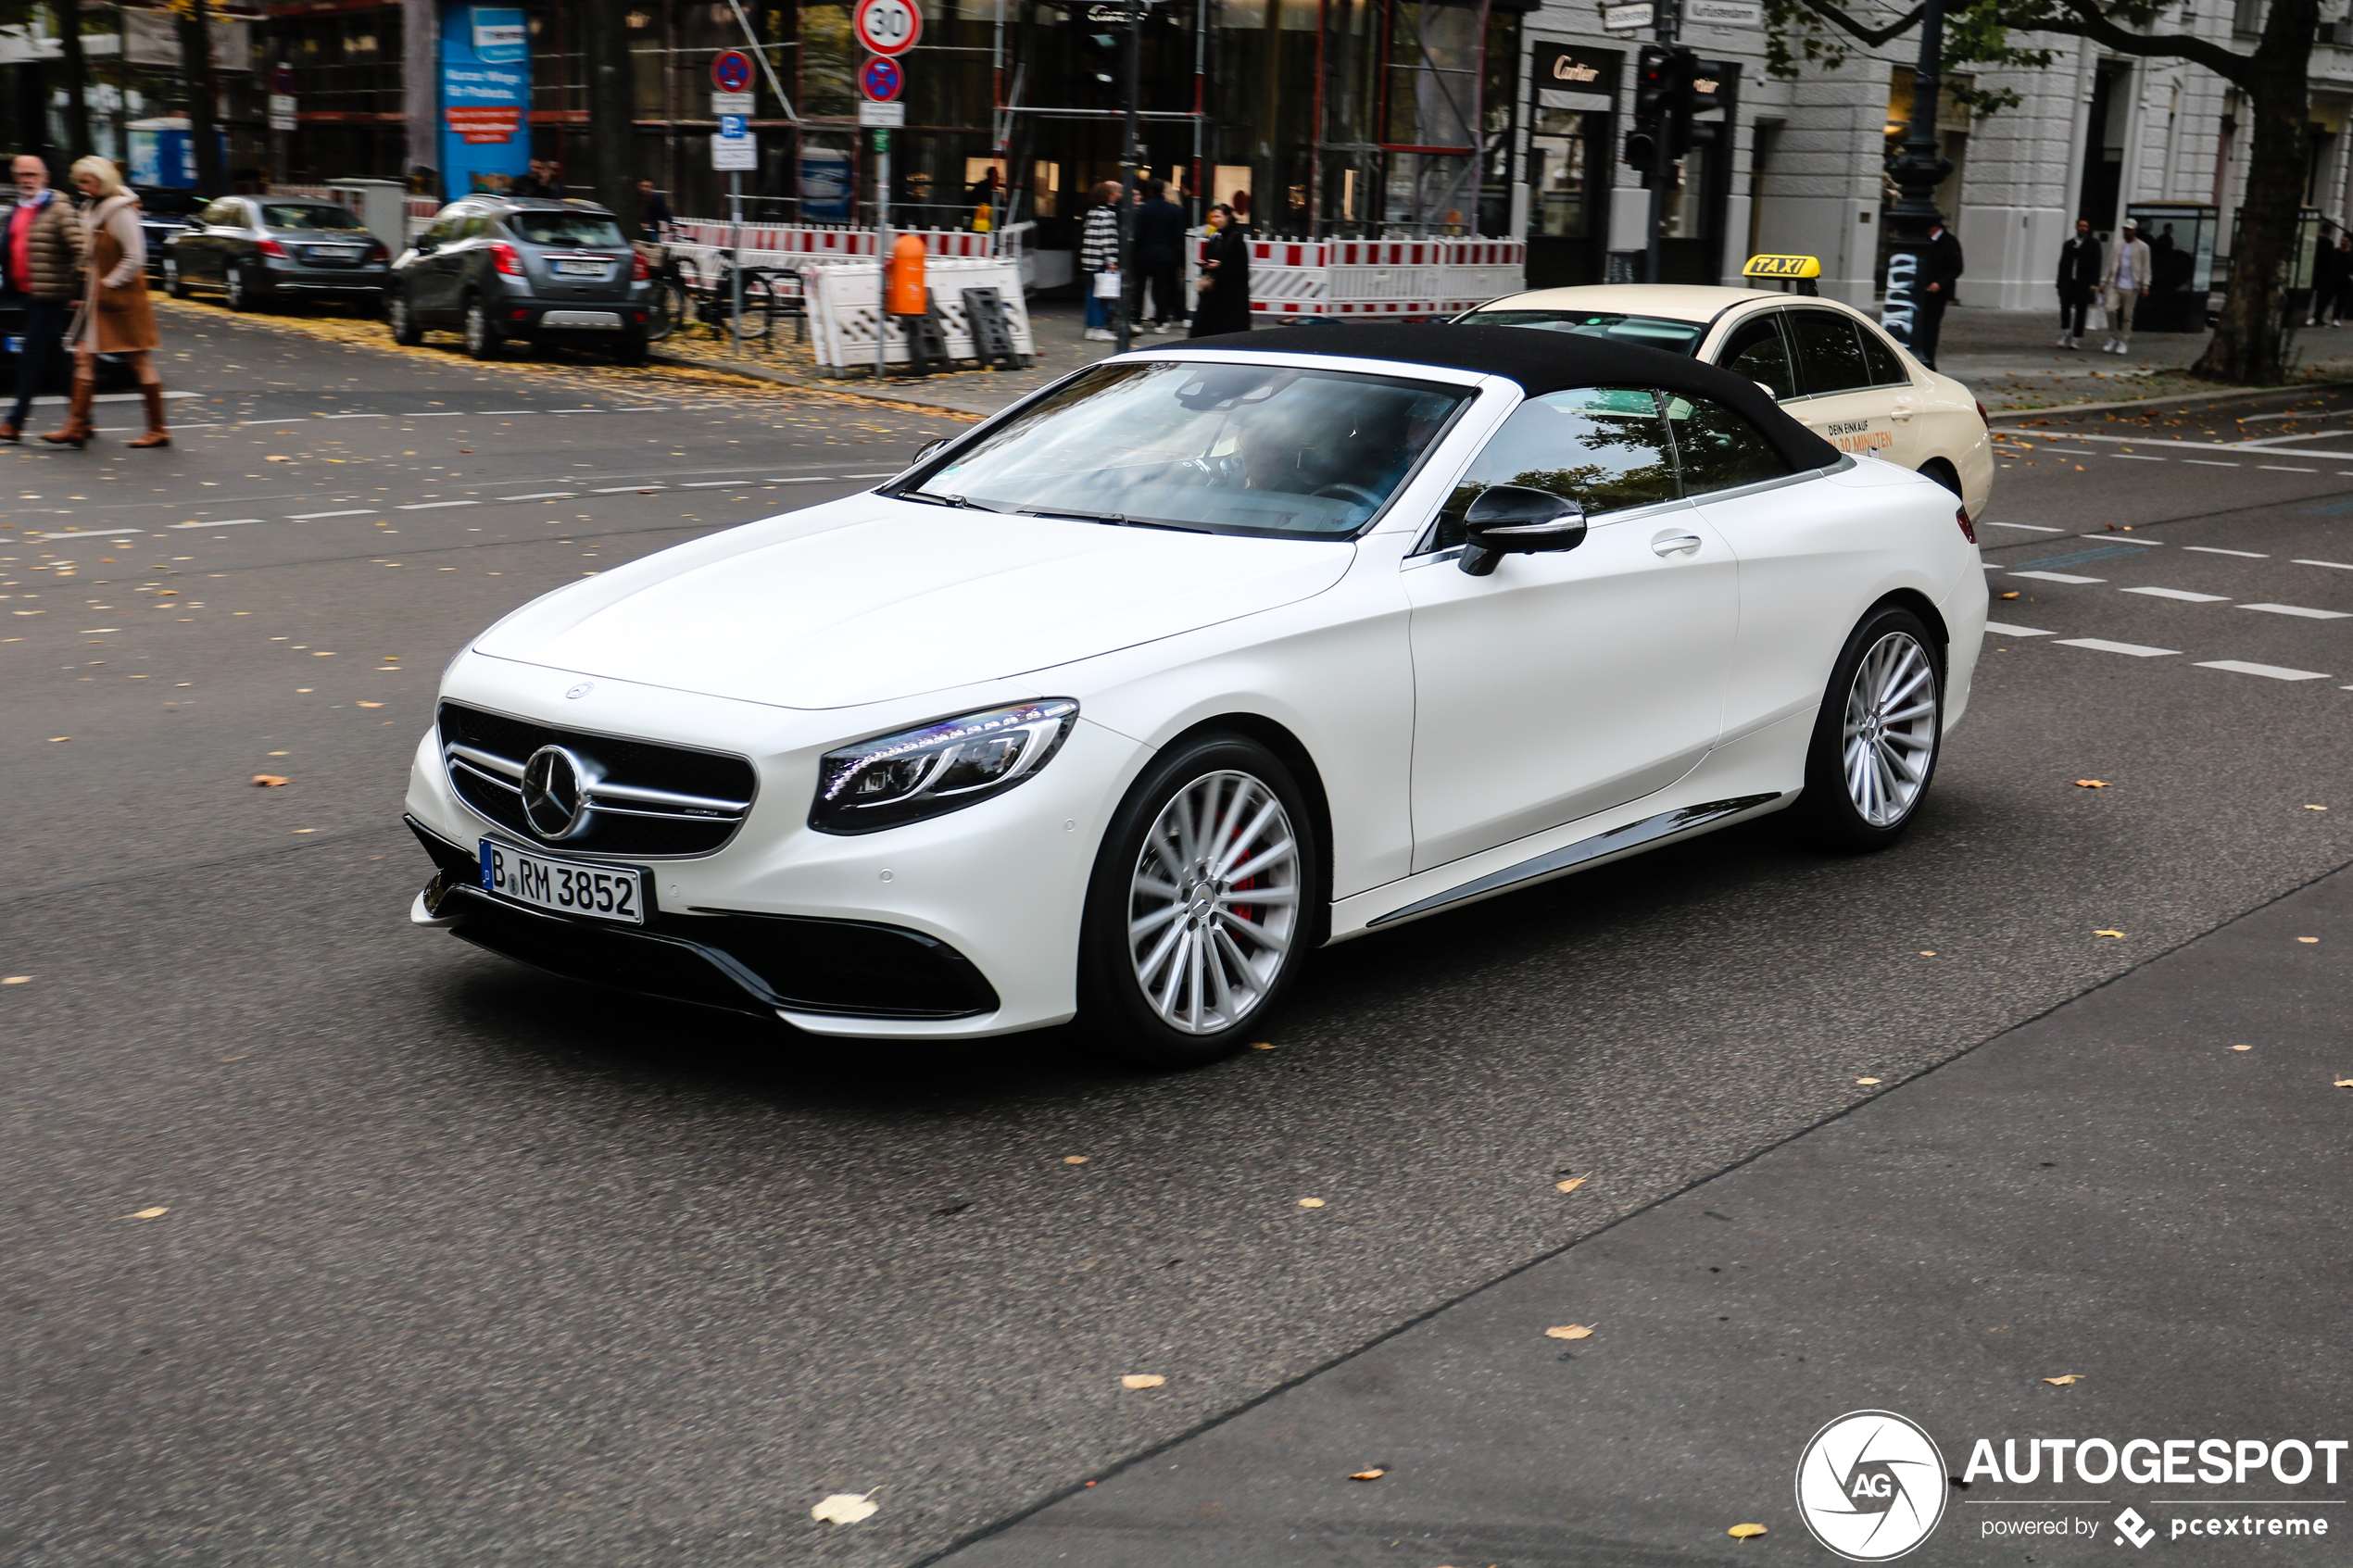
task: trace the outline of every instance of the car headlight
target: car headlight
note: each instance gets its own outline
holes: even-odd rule
[[[836,749],[820,759],[818,789],[809,821],[812,830],[839,834],[865,834],[958,809],[1010,790],[1042,768],[1063,742],[1079,713],[1076,700],[1047,698],[946,719]]]

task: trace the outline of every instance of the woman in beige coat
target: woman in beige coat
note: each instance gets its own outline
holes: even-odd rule
[[[74,338],[75,369],[67,423],[59,431],[40,436],[44,443],[82,448],[92,433],[91,417],[97,354],[120,354],[131,362],[145,397],[147,433],[127,445],[135,447],[163,447],[171,444],[165,423],[163,388],[151,357],[160,341],[148,300],[145,277],[146,251],[135,196],[127,191],[114,164],[104,158],[87,156],[71,166],[72,182],[91,200],[80,220],[89,282]]]

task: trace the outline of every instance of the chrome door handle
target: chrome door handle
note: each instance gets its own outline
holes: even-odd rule
[[[1890,408],[1890,418],[1900,422],[1907,422],[1914,415],[1915,409],[1907,403],[1897,403]]]
[[[1655,536],[1651,543],[1655,553],[1662,558],[1680,554],[1688,555],[1696,553],[1703,544],[1701,537],[1695,534],[1665,533]]]

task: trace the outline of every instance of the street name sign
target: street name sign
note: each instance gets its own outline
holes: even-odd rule
[[[1631,4],[1604,5],[1601,8],[1602,25],[1606,31],[1634,31],[1655,25],[1655,7],[1649,0],[1638,0]]]

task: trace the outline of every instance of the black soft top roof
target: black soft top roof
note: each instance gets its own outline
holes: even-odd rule
[[[1748,417],[1795,469],[1822,468],[1840,461],[1840,451],[1789,415],[1756,382],[1689,357],[1592,337],[1521,328],[1365,323],[1281,328],[1189,339],[1181,346],[1382,359],[1491,374],[1516,381],[1529,397],[1569,388],[1602,386],[1651,387],[1715,399]]]

